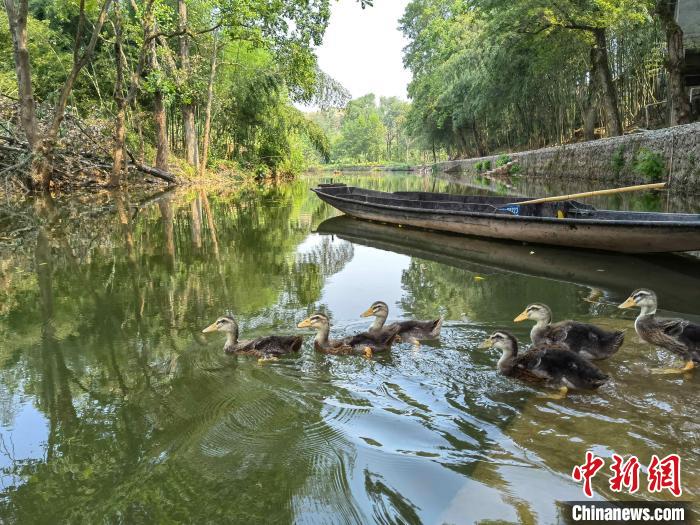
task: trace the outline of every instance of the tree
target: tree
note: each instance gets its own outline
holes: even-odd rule
[[[39,188],[45,192],[49,190],[52,174],[55,143],[64,117],[68,100],[79,74],[92,57],[109,10],[112,0],[103,0],[89,40],[84,42],[87,20],[85,0],[79,0],[78,23],[74,39],[72,66],[63,84],[53,109],[53,116],[45,130],[40,128],[36,113],[36,105],[32,83],[32,75],[28,45],[27,21],[28,17],[28,0],[5,0],[9,27],[13,42],[13,51],[16,70],[22,125],[33,157],[29,174],[25,182],[29,188]]]
[[[497,149],[534,148],[586,138],[593,138],[595,130],[603,124],[609,135],[620,134],[624,126],[637,123],[646,105],[664,96],[655,77],[660,60],[658,29],[648,15],[648,3],[629,0],[524,0],[520,3],[501,0],[411,0],[401,21],[401,28],[408,40],[403,61],[414,75],[408,90],[412,102],[406,119],[413,135],[427,147],[443,148],[449,157],[480,156]]]
[[[683,31],[675,19],[675,12],[676,2],[671,0],[656,0],[653,6],[653,13],[659,20],[666,34],[666,56],[664,62],[668,73],[669,83],[668,90],[669,94],[668,99],[670,103],[670,125],[684,124],[690,122],[691,112],[689,98],[686,91],[683,73],[685,66],[685,56],[683,46]]]
[[[399,154],[398,150],[402,132],[405,121],[405,116],[408,110],[409,104],[396,97],[380,97],[379,111],[385,130],[385,143],[386,147],[385,158],[388,160],[398,160]]]
[[[376,105],[376,99],[374,94],[369,94],[349,102],[342,120],[340,137],[335,147],[336,156],[358,162],[375,162],[381,160],[383,152],[386,131]]]

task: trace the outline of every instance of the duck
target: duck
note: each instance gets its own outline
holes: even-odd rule
[[[375,352],[381,352],[389,350],[398,333],[398,326],[378,333],[364,332],[337,340],[329,339],[330,327],[330,320],[324,313],[316,313],[297,324],[299,328],[314,328],[318,331],[314,341],[314,348],[321,353],[340,355],[362,354],[367,358],[371,358]]]
[[[367,317],[374,316],[375,320],[367,331],[372,334],[376,334],[386,330],[393,330],[397,325],[399,328],[397,341],[405,341],[415,345],[420,345],[420,340],[437,339],[440,335],[441,327],[443,322],[442,318],[427,321],[413,320],[408,320],[396,322],[385,326],[389,311],[388,305],[382,301],[375,301],[368,309],[361,314],[361,317]]]
[[[580,355],[569,350],[563,345],[555,343],[541,343],[533,345],[526,353],[518,354],[518,341],[511,333],[500,330],[490,335],[482,344],[480,348],[494,348],[501,350],[502,354],[497,364],[498,370],[502,375],[533,383],[544,383],[550,386],[559,388],[559,393],[549,397],[556,399],[562,399],[566,397],[569,389],[586,390],[595,390],[607,382],[609,377],[596,366]]]
[[[303,339],[301,336],[286,336],[270,335],[250,340],[238,341],[239,327],[234,317],[230,315],[225,315],[220,317],[213,323],[202,330],[203,333],[222,332],[226,334],[226,341],[224,345],[224,352],[228,354],[250,355],[257,357],[261,361],[278,359],[278,357],[299,351],[302,345]]]
[[[527,306],[525,310],[515,318],[514,322],[529,320],[537,321],[530,333],[532,343],[536,345],[542,343],[556,343],[561,344],[585,358],[591,360],[599,360],[608,358],[616,353],[623,344],[625,335],[625,330],[608,331],[594,325],[568,320],[552,323],[552,311],[547,305],[540,303],[535,303]]]
[[[681,318],[673,318],[669,319],[656,317],[656,313],[658,306],[658,300],[655,292],[649,289],[642,288],[634,291],[624,302],[619,305],[620,309],[639,307],[641,310],[634,323],[635,331],[642,340],[653,345],[664,348],[680,356],[685,362],[685,367],[678,369],[664,369],[655,372],[669,374],[687,372],[693,370],[700,362],[700,325]]]

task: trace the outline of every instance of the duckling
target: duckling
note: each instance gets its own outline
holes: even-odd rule
[[[502,355],[497,364],[499,372],[503,375],[530,382],[545,383],[555,387],[559,387],[559,394],[551,397],[555,399],[566,398],[569,388],[591,390],[597,389],[610,378],[587,360],[559,344],[542,343],[533,345],[530,350],[522,354],[518,354],[518,344],[516,338],[510,333],[503,331],[496,331],[482,343],[481,348],[496,348],[502,351]]]
[[[688,320],[676,318],[672,319],[657,318],[655,314],[658,306],[657,294],[648,289],[637,289],[618,307],[622,309],[640,307],[640,312],[634,323],[635,330],[641,339],[648,343],[670,350],[683,358],[686,363],[682,369],[666,369],[655,372],[669,374],[686,372],[694,369],[696,365],[700,363],[700,325],[692,323]]]
[[[374,353],[389,350],[398,332],[398,327],[374,334],[366,332],[336,340],[329,339],[330,322],[327,316],[321,313],[316,313],[298,324],[298,328],[314,328],[318,331],[314,341],[314,348],[319,352],[338,355],[346,355],[362,353],[366,358],[371,358]]]
[[[427,321],[411,320],[400,321],[384,326],[388,315],[388,305],[382,301],[375,301],[367,310],[361,314],[361,317],[375,316],[375,319],[367,332],[374,334],[387,330],[392,329],[397,326],[399,327],[399,336],[397,340],[406,341],[416,345],[420,345],[420,340],[435,339],[439,337],[443,320],[442,318]]]
[[[224,332],[227,337],[224,347],[224,351],[229,354],[252,355],[258,357],[260,361],[277,359],[279,356],[299,351],[303,340],[301,336],[283,336],[271,335],[250,340],[238,341],[239,329],[238,324],[234,318],[228,314],[217,319],[213,324],[202,330],[203,333],[216,332],[214,331]]]
[[[537,321],[531,331],[531,339],[533,344],[546,343],[558,343],[588,359],[593,360],[606,359],[618,351],[624,341],[625,331],[606,331],[594,325],[582,323],[571,320],[567,320],[552,324],[552,310],[547,306],[540,303],[530,304],[520,315],[515,318],[513,322],[520,322],[528,319]]]

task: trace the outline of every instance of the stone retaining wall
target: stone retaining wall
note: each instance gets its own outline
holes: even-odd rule
[[[639,155],[642,149],[658,153],[663,157],[666,167],[662,180],[666,180],[669,173],[673,189],[700,193],[700,123],[686,125],[579,143],[509,154],[520,166],[520,175],[527,176],[599,180],[616,184],[652,182],[637,171]],[[437,165],[438,170],[454,173],[463,172],[476,173],[475,163],[489,159],[494,167],[498,155],[487,157],[444,162]]]

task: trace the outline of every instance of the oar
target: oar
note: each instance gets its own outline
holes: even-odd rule
[[[659,189],[666,188],[667,182],[657,183],[639,185],[608,189],[572,194],[541,198],[506,204],[499,208],[499,211],[507,211],[516,215],[519,215],[519,206],[533,204],[539,204],[549,202],[559,202],[568,200],[585,198],[589,197],[607,195],[646,190]]]

